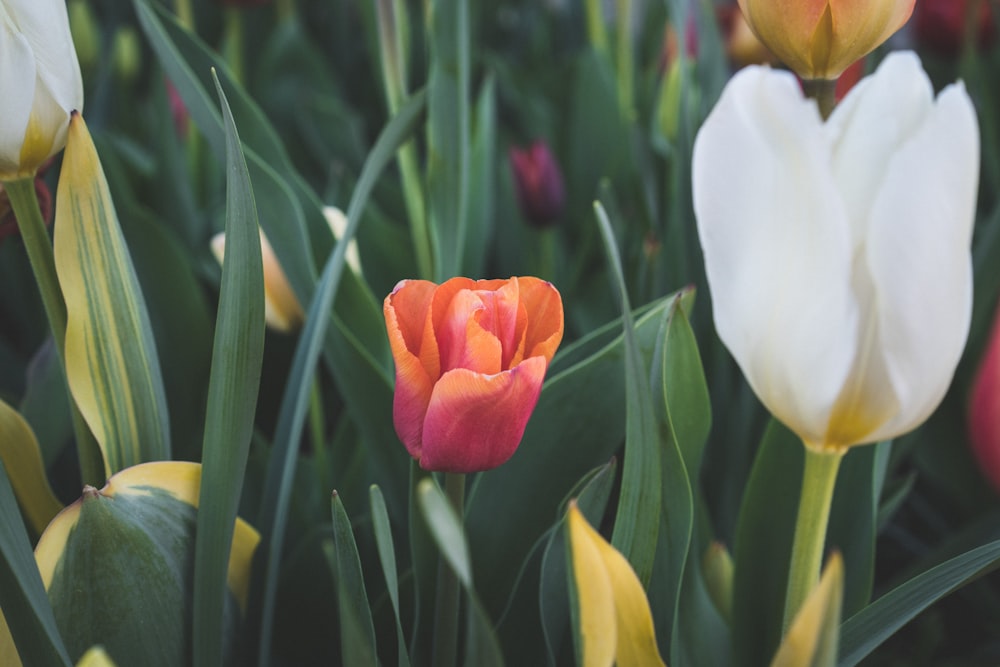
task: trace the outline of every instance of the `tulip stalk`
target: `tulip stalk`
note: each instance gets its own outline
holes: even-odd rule
[[[42,299],[44,309],[51,329],[61,368],[65,368],[64,348],[67,316],[66,308],[57,278],[53,250],[41,213],[34,185],[35,174],[23,178],[3,182],[3,186],[8,195]],[[70,397],[70,408],[75,438],[77,443],[80,469],[83,483],[102,487],[105,476],[102,455],[74,400]]]
[[[837,79],[804,79],[802,82],[803,91],[807,97],[815,100],[818,106],[821,116],[824,121],[828,119],[836,104],[836,99],[835,94]]]
[[[797,613],[818,583],[822,564],[822,559],[834,489],[840,463],[846,450],[824,450],[805,446],[805,463],[792,551],[783,624],[784,632],[788,630]]]
[[[458,641],[458,626],[460,595],[460,583],[455,572],[442,555],[439,560],[437,595],[435,605],[435,616],[433,654],[433,664],[442,667],[452,667],[456,664]],[[465,473],[444,473],[445,492],[460,522],[464,522]]]

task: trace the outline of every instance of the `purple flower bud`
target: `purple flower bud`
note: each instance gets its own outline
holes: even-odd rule
[[[519,204],[523,215],[530,224],[536,227],[546,227],[555,223],[562,214],[565,204],[565,190],[561,171],[547,144],[541,141],[536,141],[527,149],[512,146],[509,151],[509,158],[515,182]]]

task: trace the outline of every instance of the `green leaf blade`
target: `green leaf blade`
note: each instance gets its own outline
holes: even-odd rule
[[[229,554],[252,433],[263,358],[264,336],[264,304],[263,269],[254,195],[236,127],[222,88],[215,80],[226,123],[227,147],[227,189],[226,248],[210,378],[203,450],[203,462],[195,560],[195,594],[192,624],[194,665],[219,665],[223,656],[222,623]]]

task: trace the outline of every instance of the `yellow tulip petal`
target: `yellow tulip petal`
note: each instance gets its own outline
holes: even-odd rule
[[[784,638],[770,667],[831,667],[836,664],[844,580],[842,556],[836,552],[831,555],[820,581],[796,616]]]
[[[665,664],[658,651],[652,617],[645,591],[628,561],[593,529],[573,502],[568,514],[573,569],[579,610],[582,660],[585,667],[616,664],[620,667],[645,667]]]
[[[63,507],[52,491],[47,478],[38,443],[30,426],[15,410],[0,400],[0,455],[19,504],[36,534],[40,536],[52,519]]]

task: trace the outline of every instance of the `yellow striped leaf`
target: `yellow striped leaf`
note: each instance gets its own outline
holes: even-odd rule
[[[54,246],[57,275],[68,307],[65,355],[69,388],[101,448],[107,475],[143,462],[169,458],[169,426],[162,378],[147,311],[94,143],[80,114],[72,114],[57,194]]]

